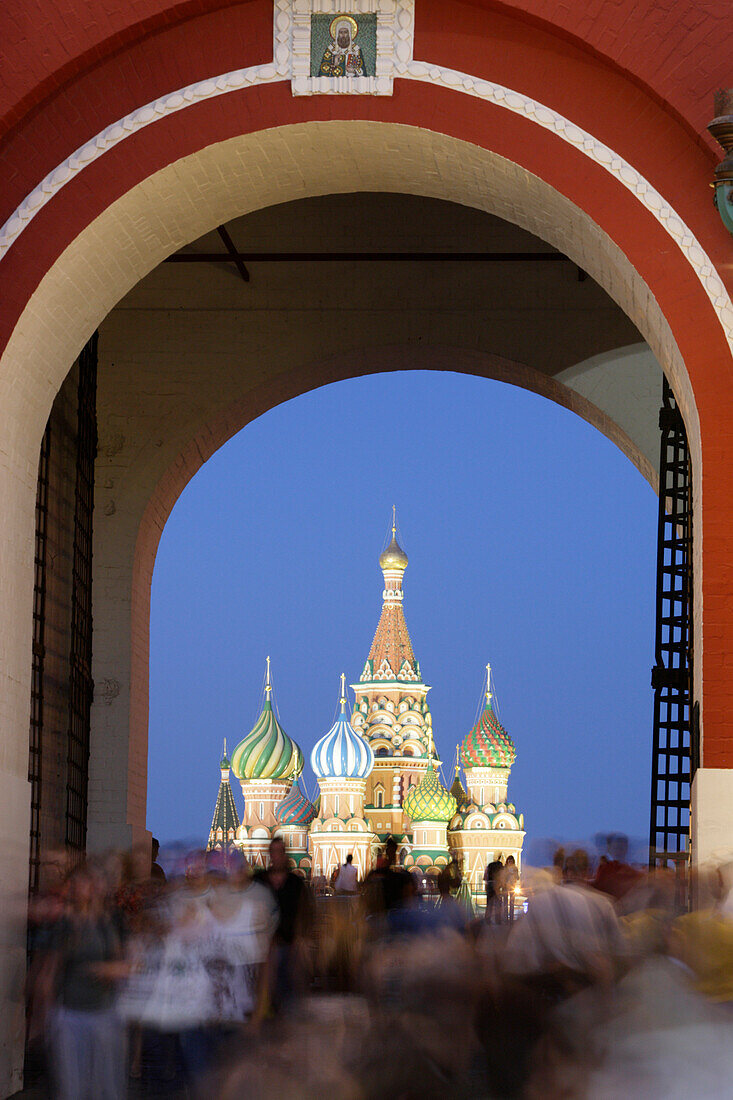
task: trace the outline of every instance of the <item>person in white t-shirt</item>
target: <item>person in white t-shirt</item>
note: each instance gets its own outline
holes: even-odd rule
[[[350,853],[346,858],[346,862],[340,866],[334,885],[334,888],[337,894],[356,894],[358,889],[358,875],[357,870],[353,865],[353,857]]]

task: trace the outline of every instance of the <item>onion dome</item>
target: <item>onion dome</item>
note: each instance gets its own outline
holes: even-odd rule
[[[472,767],[511,768],[516,758],[516,749],[508,733],[496,718],[492,706],[492,694],[489,688],[486,693],[485,707],[475,726],[471,729],[462,742],[460,756],[464,767]],[[487,666],[488,677],[486,685],[490,685],[490,666]]]
[[[240,742],[232,753],[231,764],[235,775],[241,780],[273,779],[278,780],[297,779],[302,772],[304,763],[301,749],[283,730],[274,713],[271,701],[270,665],[268,656],[267,661],[266,697],[263,709],[252,731]]]
[[[408,559],[406,554],[399,545],[396,539],[396,535],[393,528],[392,540],[380,556],[379,561],[380,568],[383,570],[393,570],[397,569],[404,571],[408,564]]]
[[[223,753],[220,764],[221,771],[229,771],[231,768],[231,762],[228,756],[226,745],[226,739],[224,739]]]
[[[288,795],[278,805],[275,811],[275,819],[281,826],[288,826],[292,825],[305,826],[311,823],[316,815],[316,808],[301,791],[296,780]]]
[[[349,722],[346,714],[345,677],[342,673],[340,713],[332,728],[315,745],[311,754],[311,766],[318,779],[340,778],[349,779],[365,779],[372,771],[374,764],[374,755],[371,747]]]
[[[413,821],[425,821],[448,822],[456,813],[456,798],[444,788],[440,782],[431,762],[420,783],[409,790],[403,802],[403,812]]]

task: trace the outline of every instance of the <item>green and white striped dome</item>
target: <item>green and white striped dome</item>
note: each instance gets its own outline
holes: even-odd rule
[[[434,768],[431,763],[419,784],[410,789],[403,802],[403,810],[412,822],[423,821],[448,822],[456,813],[456,798],[444,788],[440,782]]]
[[[231,756],[231,764],[234,774],[241,780],[273,779],[278,780],[295,780],[301,775],[304,764],[302,752],[297,744],[287,735],[278,722],[268,696],[265,702],[263,709],[252,731],[237,745]]]

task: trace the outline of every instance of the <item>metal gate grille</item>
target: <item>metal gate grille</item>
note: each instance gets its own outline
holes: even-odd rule
[[[69,714],[67,772],[66,847],[81,853],[86,845],[89,753],[90,741],[90,715],[93,693],[92,664],[92,519],[94,499],[94,469],[97,446],[96,397],[98,336],[96,332],[83,349],[79,359],[77,450],[76,469],[70,657]]]
[[[697,763],[697,736],[693,726],[692,685],[693,664],[692,639],[693,598],[692,569],[692,478],[685,426],[672,392],[665,378],[659,421],[661,432],[658,533],[655,663],[652,673],[654,712],[650,838],[650,866],[677,868],[682,895],[689,853],[690,805],[690,785]]]
[[[49,478],[49,468],[51,431],[49,423],[46,428],[41,445],[37,483],[33,617],[33,633],[29,751],[29,777],[31,800],[29,870],[29,889],[32,894],[38,890],[39,880],[41,832],[42,763],[43,734],[46,578]]]

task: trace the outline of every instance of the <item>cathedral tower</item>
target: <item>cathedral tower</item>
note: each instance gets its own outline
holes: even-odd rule
[[[230,782],[230,774],[231,764],[227,754],[226,743],[225,739],[222,758],[220,764],[221,780],[207,846],[207,850],[217,849],[227,851],[233,846],[240,823],[239,817],[234,800]]]
[[[405,863],[407,867],[429,873],[436,873],[448,865],[450,858],[447,827],[456,812],[457,804],[454,796],[441,785],[431,757],[429,766],[419,784],[409,790],[404,800],[404,811],[411,821],[412,829],[412,850]]]
[[[293,782],[302,774],[303,758],[300,748],[283,730],[273,710],[270,660],[268,656],[264,707],[252,730],[237,746],[232,755],[232,769],[240,781],[245,801],[243,820],[237,835],[237,843],[251,865],[265,866],[270,841],[278,825],[275,809],[288,796]]]
[[[312,862],[309,851],[308,834],[310,824],[316,816],[316,808],[302,792],[296,780],[293,784],[288,795],[275,809],[275,817],[277,824],[274,835],[280,836],[285,844],[290,860],[294,863],[296,870],[306,876],[310,873]]]
[[[374,768],[367,781],[364,812],[372,830],[382,842],[391,835],[408,846],[403,817],[403,800],[410,788],[418,784],[429,766],[429,750],[432,743],[431,717],[426,698],[429,688],[422,680],[419,664],[415,657],[403,610],[403,577],[409,561],[396,538],[396,523],[393,510],[391,541],[378,560],[383,576],[382,610],[368,658],[358,683],[351,685],[356,696],[351,725],[369,742],[374,754]]]
[[[484,871],[488,862],[513,856],[520,871],[523,841],[525,836],[523,815],[517,815],[515,806],[507,801],[508,779],[517,754],[512,740],[494,713],[491,685],[491,667],[487,665],[485,705],[479,718],[460,745],[459,758],[465,769],[467,795],[459,801],[456,813],[450,824],[449,835],[453,851],[469,881],[474,900],[479,904],[485,904]],[[457,766],[455,779],[460,788]]]
[[[374,757],[371,747],[349,722],[346,712],[345,675],[341,676],[340,714],[332,727],[315,745],[311,755],[311,765],[318,780],[321,793],[318,813],[310,828],[310,838],[313,875],[323,875],[328,879],[333,871],[351,854],[360,879],[370,870],[373,832],[364,815],[364,798],[367,782],[374,766]]]

